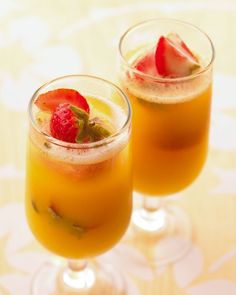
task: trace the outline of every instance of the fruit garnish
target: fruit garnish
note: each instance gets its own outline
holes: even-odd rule
[[[50,127],[51,135],[55,138],[66,142],[75,143],[85,143],[98,141],[109,136],[110,132],[105,128],[99,124],[95,123],[93,120],[89,120],[89,116],[87,112],[73,105],[67,103],[59,104],[55,111],[52,114],[50,123]]]
[[[63,88],[57,89],[39,95],[35,102],[36,106],[40,109],[36,115],[36,119],[42,130],[46,133],[51,134],[54,138],[71,143],[88,143],[98,141],[109,136],[110,132],[103,126],[103,122],[97,122],[93,119],[89,120],[90,107],[89,106],[86,99],[77,91],[72,89],[66,89]]]
[[[59,104],[56,109],[52,114],[51,120],[50,123],[50,127],[51,135],[55,138],[63,141],[72,143],[76,142],[77,133],[81,131],[77,122],[77,118],[75,114],[72,110],[70,104],[66,103],[62,103],[64,104]]]
[[[139,59],[135,65],[135,68],[139,71],[153,76],[157,76],[158,74],[155,62],[155,50],[153,50],[150,52],[140,59]],[[140,78],[142,77],[137,77]]]
[[[84,111],[85,110],[79,108],[72,105],[70,107],[73,112],[77,117],[83,119],[81,120],[85,121],[86,125],[88,123],[89,117],[88,113]]]
[[[39,95],[35,101],[36,106],[41,110],[44,111],[49,111],[51,112],[55,110],[59,104],[65,103],[69,103],[73,105],[78,107],[88,113],[90,112],[90,109],[88,104],[85,98],[77,91],[73,89],[69,89],[61,88],[59,89],[55,89]]]
[[[109,136],[110,134],[110,132],[106,129],[100,125],[95,124],[93,123],[94,124],[87,126],[89,127],[89,131],[95,139],[99,140],[100,137],[105,138]]]
[[[90,120],[86,126],[83,122],[83,130],[83,131],[78,134],[76,140],[77,143],[89,143],[98,141],[108,137],[111,135],[111,132],[101,125],[96,123],[92,120]],[[80,125],[82,122],[79,122]]]
[[[155,54],[155,62],[157,70],[160,75],[164,77],[171,77],[169,78],[182,77],[187,76],[191,74],[196,70],[200,68],[200,65],[198,59],[176,33],[170,33],[167,37],[161,36],[158,42]]]

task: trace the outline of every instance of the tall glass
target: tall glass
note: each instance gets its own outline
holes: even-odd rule
[[[50,263],[43,266],[36,275],[32,285],[32,294],[36,295],[95,294],[119,294],[114,284],[120,274],[114,268],[99,267],[97,263],[88,264],[87,259],[92,258],[112,248],[121,238],[125,232],[129,223],[132,209],[132,191],[131,156],[129,143],[131,124],[131,112],[129,103],[124,93],[113,84],[105,80],[91,76],[81,75],[60,77],[44,85],[35,92],[29,104],[29,133],[27,155],[26,195],[26,212],[29,225],[37,240],[52,253],[68,259],[68,265],[61,268]],[[37,114],[38,110],[34,103],[39,95],[46,92],[58,88],[66,88],[78,90],[87,100],[90,106],[90,113],[104,118],[111,123],[115,130],[114,134],[97,142],[80,144],[63,142],[54,138],[41,129],[37,122]]]
[[[179,210],[176,206],[172,206],[166,202],[167,197],[183,190],[195,180],[201,171],[207,157],[212,88],[212,68],[214,57],[214,49],[211,41],[207,35],[195,26],[184,22],[170,19],[153,19],[136,25],[128,29],[121,38],[119,43],[120,63],[120,80],[123,88],[130,99],[133,111],[133,129],[134,187],[136,194],[142,197],[142,206],[134,210],[132,220],[136,227],[136,236],[146,233],[158,239],[153,239],[156,249],[155,256],[158,264],[170,262],[184,255],[190,246],[191,232],[190,224],[184,213]],[[157,45],[159,38],[173,32],[177,33],[197,55],[203,65],[200,71],[184,77],[172,78],[159,77],[141,72],[134,65],[135,61]]]

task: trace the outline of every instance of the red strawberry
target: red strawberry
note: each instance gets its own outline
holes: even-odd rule
[[[153,51],[150,52],[140,59],[138,61],[135,66],[135,68],[141,72],[154,76],[157,76],[158,74],[155,63],[155,51],[151,50]]]
[[[54,111],[59,104],[65,103],[69,103],[78,107],[82,109],[88,113],[90,112],[90,109],[88,104],[85,98],[77,91],[73,89],[66,89],[62,88],[60,89],[52,90],[45,93],[39,95],[35,102],[39,109],[43,111]]]
[[[159,74],[165,77],[181,77],[189,75],[196,69],[200,67],[198,60],[193,54],[187,46],[181,39],[177,34],[171,33],[167,37],[161,36],[158,42],[156,50],[155,57],[156,67]]]
[[[79,126],[77,122],[78,120],[71,108],[70,104],[66,103],[62,103],[64,104],[59,104],[56,109],[52,114],[51,120],[50,123],[50,128],[51,134],[54,138],[67,142],[75,143],[76,142],[76,138],[79,131]]]

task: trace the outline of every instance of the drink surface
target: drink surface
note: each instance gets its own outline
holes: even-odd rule
[[[209,72],[203,75],[199,75],[192,79],[181,79],[175,81],[170,79],[166,82],[153,80],[149,78],[146,79],[135,73],[126,72],[122,78],[122,83],[131,101],[133,112],[133,133],[132,137],[134,149],[133,151],[134,163],[134,189],[143,194],[153,196],[162,196],[175,193],[183,189],[193,182],[200,172],[204,164],[207,155],[211,97],[211,76]]]
[[[36,238],[47,248],[58,255],[70,258],[83,258],[97,255],[111,248],[122,237],[129,223],[132,205],[131,193],[132,189],[131,173],[130,150],[128,143],[129,134],[121,136],[109,144],[91,149],[69,149],[45,142],[45,138],[31,127],[28,144],[27,163],[27,183],[26,210],[29,224]],[[113,122],[113,127],[117,130],[122,114],[118,107],[101,99],[87,97],[93,115]]]

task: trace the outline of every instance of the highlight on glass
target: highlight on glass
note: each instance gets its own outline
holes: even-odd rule
[[[185,213],[168,202],[168,197],[185,189],[197,178],[202,169],[207,157],[212,91],[212,71],[214,56],[214,50],[212,42],[206,34],[198,28],[188,23],[172,19],[153,19],[135,25],[127,30],[121,38],[119,44],[120,66],[119,78],[122,88],[131,101],[133,112],[133,147],[134,187],[135,195],[142,198],[141,206],[135,207],[132,219],[135,230],[134,235],[140,236],[144,234],[144,241],[155,248],[155,260],[159,265],[174,261],[182,256],[189,250],[191,237],[191,225]],[[164,241],[172,241],[166,248]],[[153,238],[152,241],[148,240],[148,236]]]
[[[57,265],[52,263],[45,264],[35,275],[32,285],[32,294],[36,295],[59,294],[118,294],[125,287],[119,273],[115,269],[94,262],[90,264],[87,260],[107,251],[113,247],[123,236],[129,224],[132,208],[132,174],[131,151],[129,142],[131,129],[131,108],[125,94],[115,85],[100,78],[84,75],[72,75],[58,78],[44,85],[35,92],[29,104],[29,131],[27,153],[26,194],[25,204],[28,223],[34,235],[41,244],[52,253],[68,260],[68,264]],[[113,282],[120,282],[119,291]]]

